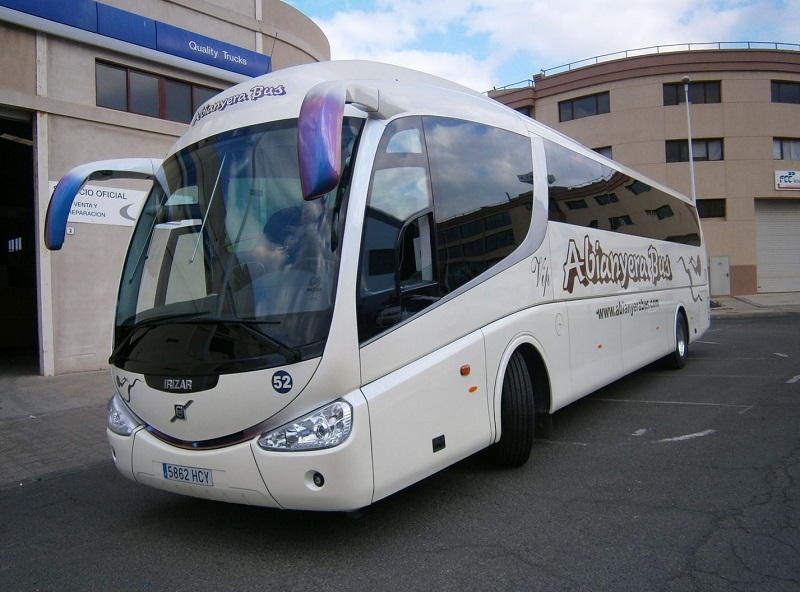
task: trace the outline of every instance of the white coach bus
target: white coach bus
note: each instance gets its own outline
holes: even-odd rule
[[[135,482],[186,495],[276,508],[344,511],[362,508],[485,448],[500,465],[522,465],[529,457],[537,415],[545,416],[634,370],[662,358],[675,367],[684,366],[689,344],[707,329],[710,317],[706,256],[696,209],[689,200],[484,96],[444,80],[402,68],[366,62],[328,62],[282,70],[233,87],[205,104],[165,160],[125,159],[86,164],[71,171],[59,182],[48,211],[45,238],[50,250],[62,247],[71,202],[86,180],[152,177],[154,184],[135,225],[121,277],[110,361],[115,392],[109,404],[108,437],[117,469]]]

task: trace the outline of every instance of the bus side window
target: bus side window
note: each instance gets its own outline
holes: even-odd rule
[[[452,292],[488,271],[510,254],[525,240],[531,224],[533,205],[533,164],[531,144],[529,137],[479,123],[448,118],[426,116],[423,120],[434,197],[438,276],[443,294]]]
[[[409,117],[392,121],[384,131],[374,163],[364,224],[360,264],[361,276],[358,294],[359,320],[359,334],[362,341],[368,339],[419,310],[421,302],[414,293],[419,285],[433,282],[432,202],[429,176],[420,117]]]

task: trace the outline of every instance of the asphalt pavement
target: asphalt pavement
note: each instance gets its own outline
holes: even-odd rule
[[[0,491],[28,483],[76,471],[111,460],[105,433],[107,402],[113,391],[109,370],[67,374],[51,377],[38,376],[34,366],[8,356],[0,362]],[[800,292],[730,297],[719,297],[712,299],[712,323],[714,318],[749,317],[767,314],[800,313]]]

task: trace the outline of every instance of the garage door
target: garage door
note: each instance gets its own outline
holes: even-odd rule
[[[758,293],[800,291],[800,200],[755,200],[757,252]]]

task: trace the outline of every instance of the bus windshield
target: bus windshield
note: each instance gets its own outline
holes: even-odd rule
[[[297,120],[289,120],[238,129],[212,137],[179,151],[164,162],[140,215],[124,267],[115,322],[115,342],[111,362],[122,369],[149,374],[188,373],[206,375],[273,367],[319,356],[325,345],[333,312],[348,171],[344,172],[340,186],[316,201],[303,200],[297,160]],[[343,121],[342,162],[349,162],[362,121],[354,118]]]

